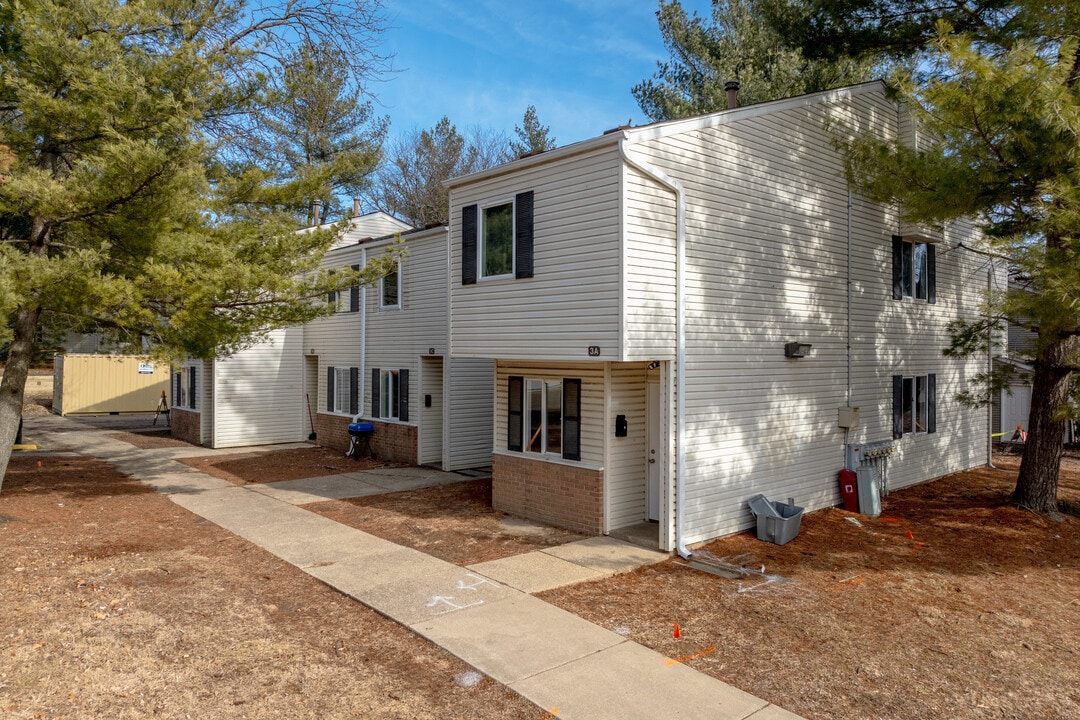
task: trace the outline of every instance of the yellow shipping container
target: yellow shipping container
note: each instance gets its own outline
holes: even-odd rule
[[[146,357],[87,354],[56,355],[54,365],[53,408],[59,415],[154,412],[163,392],[168,392],[171,369],[167,363],[153,362]]]

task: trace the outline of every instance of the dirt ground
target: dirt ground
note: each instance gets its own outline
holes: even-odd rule
[[[542,593],[541,598],[812,720],[956,718],[1080,718],[1080,460],[1068,457],[1063,464],[1060,496],[1072,514],[1058,523],[1018,510],[1007,503],[1020,459],[999,457],[999,470],[983,468],[889,494],[876,520],[833,509],[805,515],[799,536],[783,547],[763,542],[747,532],[709,544],[698,555],[746,568],[745,577],[730,579],[695,570],[675,559],[607,579]],[[464,664],[262,552],[91,460],[20,457],[0,493],[0,635],[9,649],[0,648],[0,708],[14,717],[140,717],[146,715],[248,717],[541,717],[543,712],[488,680],[475,681]],[[405,493],[308,505],[308,509],[463,566],[574,539],[561,531],[530,528],[490,509],[490,485],[482,480]],[[239,483],[331,474],[341,453],[308,448],[266,454],[192,459],[191,465]],[[167,436],[148,441],[140,432],[131,442],[176,442]]]
[[[1019,461],[1016,457],[998,460],[1003,470],[979,469],[889,494],[881,517],[871,520],[836,508],[805,515],[799,535],[783,547],[763,542],[747,532],[712,543],[704,549],[712,557],[759,571],[740,579],[728,579],[691,569],[674,560],[616,577],[539,594],[543,599],[810,719],[903,718],[1035,718],[1063,720],[1080,716],[1080,519],[1066,515],[1064,523],[1042,519],[1007,504]],[[1061,497],[1080,501],[1080,460],[1065,460]],[[679,623],[681,639],[674,638],[674,624]]]
[[[424,718],[541,718],[541,710],[435,646],[252,545],[191,514],[141,484],[116,473],[109,465],[85,458],[16,455],[9,468],[0,497],[0,714],[5,718]]]

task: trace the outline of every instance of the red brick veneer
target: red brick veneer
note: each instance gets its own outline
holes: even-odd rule
[[[492,503],[495,509],[569,529],[593,535],[603,534],[603,471],[495,453],[492,459],[493,474]]]
[[[178,439],[198,445],[202,445],[201,438],[201,413],[172,407],[169,414],[171,426],[171,436]]]
[[[417,465],[418,427],[411,425],[382,422],[376,419],[363,418],[363,421],[373,423],[374,430],[371,440],[371,447],[378,459],[410,465]],[[346,452],[351,440],[347,428],[351,421],[349,417],[319,413],[316,418],[317,444]]]

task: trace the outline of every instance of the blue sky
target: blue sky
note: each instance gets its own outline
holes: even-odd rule
[[[559,146],[593,137],[630,120],[635,125],[647,122],[630,93],[633,86],[652,75],[658,60],[667,59],[655,16],[658,2],[647,0],[385,0],[391,27],[383,37],[383,51],[395,54],[396,72],[368,88],[377,96],[376,111],[391,118],[391,135],[433,127],[444,114],[462,131],[475,125],[512,135],[528,105],[536,105],[540,122],[549,127]],[[707,16],[710,0],[683,0],[683,8]]]

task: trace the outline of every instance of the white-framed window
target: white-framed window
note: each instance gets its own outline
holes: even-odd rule
[[[546,379],[512,376],[507,378],[507,449],[511,451],[561,456],[565,460],[580,460],[581,418],[581,379]]]
[[[525,393],[525,415],[527,419],[526,436],[524,440],[524,452],[562,454],[562,382],[533,379],[527,379]]]
[[[894,439],[898,439],[906,434],[923,434],[936,432],[936,374],[906,376],[898,375],[893,377],[893,431]]]
[[[399,404],[400,374],[398,370],[381,370],[380,381],[380,404],[379,417],[395,419],[399,419]]]
[[[908,298],[924,301],[930,304],[936,303],[936,258],[934,244],[909,240],[900,236],[893,236],[893,298],[899,300]]]
[[[198,365],[187,365],[177,370],[173,375],[173,406],[193,410],[198,409]]]
[[[532,190],[516,193],[512,200],[503,199],[490,201],[485,204],[471,204],[461,208],[461,285],[474,285],[480,279],[505,278],[528,279],[534,277],[534,194]]]
[[[394,271],[388,274],[380,280],[379,287],[379,296],[380,302],[379,307],[382,309],[401,309],[401,266],[399,261]]]
[[[478,261],[481,278],[504,277],[514,275],[514,202],[506,202],[482,207],[480,215],[480,240],[478,248]]]
[[[332,291],[328,293],[327,300],[328,304],[332,306],[334,313],[343,312],[359,312],[360,308],[360,285],[356,284],[343,291]],[[350,266],[353,271],[358,271],[361,265],[355,264]],[[337,271],[331,270],[330,273],[332,275]]]
[[[332,413],[355,415],[358,411],[358,368],[352,367],[332,367],[327,368],[327,385],[326,406],[327,412]]]

